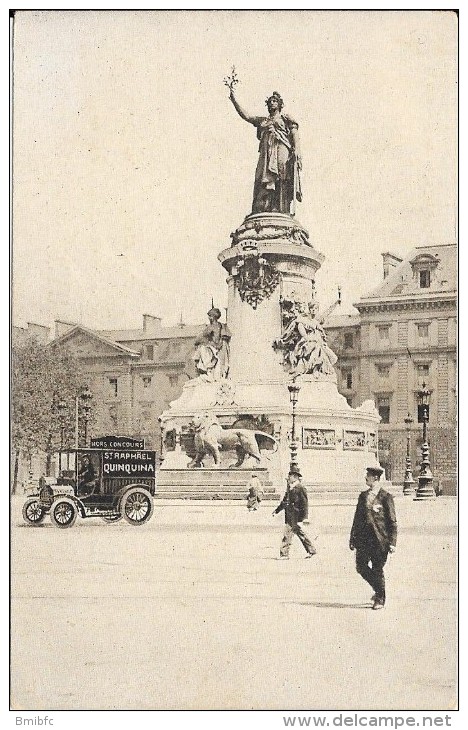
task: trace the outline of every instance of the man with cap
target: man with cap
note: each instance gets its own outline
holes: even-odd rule
[[[292,541],[293,535],[297,535],[304,547],[307,553],[306,557],[309,558],[316,554],[316,549],[307,535],[304,531],[301,523],[308,518],[308,499],[307,492],[301,481],[302,476],[298,468],[292,467],[287,477],[289,489],[285,494],[281,502],[272,514],[275,515],[284,509],[285,513],[285,528],[280,551],[280,559],[288,559],[290,547]]]
[[[379,466],[369,466],[366,472],[366,483],[368,488],[360,493],[351,530],[349,545],[351,550],[356,550],[356,571],[373,587],[374,593],[372,598],[374,610],[382,609],[385,604],[385,579],[383,569],[389,553],[393,553],[396,547],[397,533],[397,525],[394,501],[392,495],[382,488],[379,482],[383,469]]]

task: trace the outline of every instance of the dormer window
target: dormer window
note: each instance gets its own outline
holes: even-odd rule
[[[431,273],[429,269],[423,269],[419,271],[419,282],[420,288],[430,288],[431,279],[430,274]]]
[[[429,289],[434,280],[434,274],[440,262],[438,256],[435,256],[428,252],[419,254],[409,262],[411,266],[415,283],[418,288],[423,289]]]

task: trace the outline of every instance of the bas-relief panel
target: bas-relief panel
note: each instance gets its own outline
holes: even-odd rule
[[[302,449],[309,449],[322,448],[335,449],[336,447],[336,433],[334,429],[322,429],[302,428]]]
[[[343,437],[343,450],[356,450],[365,449],[366,445],[366,431],[344,430]]]

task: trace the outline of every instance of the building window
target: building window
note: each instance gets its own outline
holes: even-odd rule
[[[376,367],[379,377],[387,379],[389,377],[390,371],[390,365],[382,364],[377,364]]]
[[[353,333],[345,333],[344,336],[344,349],[353,349],[354,345],[354,337]]]
[[[427,363],[418,363],[416,366],[418,385],[422,386],[424,383],[428,383],[430,371],[430,365]]]
[[[142,379],[144,388],[148,388],[151,386],[152,378],[151,376],[143,376]]]
[[[168,377],[170,385],[171,386],[173,387],[179,384],[178,383],[179,378],[178,374],[169,374]]]
[[[154,346],[152,345],[146,345],[143,352],[145,359],[149,360],[153,360],[154,358]]]
[[[417,326],[418,337],[422,339],[427,339],[429,335],[429,323],[418,323]]]
[[[377,409],[379,414],[381,418],[381,423],[390,423],[390,397],[377,397]]]
[[[430,286],[430,270],[428,269],[423,269],[419,271],[419,282],[420,288],[429,288]]]
[[[353,385],[353,376],[352,369],[343,369],[342,371],[342,375],[343,387],[347,389],[352,389]]]
[[[117,397],[118,393],[118,379],[116,378],[109,378],[109,386],[111,394],[113,397]]]
[[[379,338],[381,342],[388,342],[390,337],[389,332],[390,334],[390,325],[380,325],[379,327],[378,325]]]

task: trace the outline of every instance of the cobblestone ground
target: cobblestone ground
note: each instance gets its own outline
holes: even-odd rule
[[[48,521],[36,528],[24,525],[21,518],[22,498],[15,498],[13,506],[12,547],[12,705],[14,709],[258,709],[313,710],[455,709],[456,698],[456,501],[445,497],[429,504],[397,499],[400,533],[397,551],[387,564],[388,604],[384,611],[370,611],[370,589],[354,571],[353,555],[348,548],[348,535],[354,506],[313,505],[310,534],[319,534],[317,557],[306,561],[300,543],[294,545],[289,562],[276,560],[282,531],[282,517],[271,517],[272,505],[263,504],[258,513],[248,513],[243,504],[183,502],[157,503],[151,523],[138,528],[121,523],[109,525],[98,519],[78,520],[71,530],[57,530]]]

